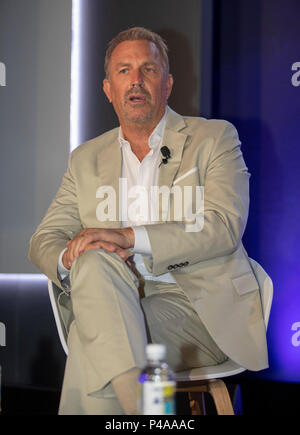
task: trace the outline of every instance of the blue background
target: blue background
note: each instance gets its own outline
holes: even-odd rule
[[[300,86],[293,86],[292,77],[296,72],[292,70],[292,65],[300,60],[300,32],[299,28],[300,4],[299,0],[222,0],[215,3],[214,42],[215,49],[213,87],[213,104],[212,117],[223,118],[233,122],[239,132],[245,159],[251,173],[251,204],[248,224],[244,238],[244,243],[250,257],[259,261],[271,277],[274,285],[274,296],[268,331],[270,369],[251,375],[256,377],[288,382],[300,382],[300,345],[300,337],[295,336],[292,345],[292,335],[298,332],[291,330],[293,324],[300,321],[299,249],[300,239],[300,121]],[[295,84],[300,84],[300,78],[295,77]]]

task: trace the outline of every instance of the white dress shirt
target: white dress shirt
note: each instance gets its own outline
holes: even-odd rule
[[[122,174],[121,205],[122,227],[132,227],[135,235],[135,244],[132,250],[135,253],[134,258],[137,270],[143,275],[145,279],[174,283],[172,276],[168,273],[155,277],[146,269],[141,254],[148,255],[152,255],[151,245],[148,236],[147,231],[144,225],[152,223],[151,218],[151,208],[156,206],[151,203],[150,186],[158,186],[158,170],[162,157],[160,150],[166,122],[167,108],[163,117],[149,138],[148,144],[150,148],[149,152],[141,162],[138,159],[131,149],[130,143],[124,139],[121,127],[119,129],[119,140],[122,153]],[[58,263],[58,272],[62,280],[69,274],[69,270],[64,267],[62,263],[63,250],[60,255]]]

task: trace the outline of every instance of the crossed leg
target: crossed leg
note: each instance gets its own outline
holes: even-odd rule
[[[59,414],[115,414],[134,413],[136,400],[134,392],[139,371],[146,363],[145,351],[148,330],[148,341],[165,343],[167,347],[168,362],[174,370],[184,369],[222,362],[226,357],[213,341],[182,290],[175,284],[167,284],[147,281],[145,285],[145,298],[140,299],[138,290],[139,282],[136,276],[118,256],[101,250],[84,252],[74,263],[70,273],[72,306],[75,320],[71,324],[68,339],[69,354],[67,360],[60,404]]]

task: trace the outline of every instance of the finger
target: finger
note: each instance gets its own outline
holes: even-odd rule
[[[85,239],[87,234],[87,229],[84,229],[79,232],[74,239],[68,241],[67,243],[68,251],[68,255],[70,263],[72,264],[79,255],[83,252],[84,252],[84,248],[81,246],[84,246],[89,243],[89,241]],[[85,240],[84,243],[83,244],[83,240]]]
[[[99,228],[95,229],[87,229],[85,235],[86,236],[88,236],[90,241],[100,241],[117,244],[121,247],[122,243],[123,237],[119,231],[115,229],[110,229]]]
[[[63,266],[67,269],[69,269],[69,265],[68,250],[66,250],[63,255],[62,258],[62,262]]]
[[[125,261],[127,265],[131,268],[135,265],[134,256],[134,254],[132,255],[125,260],[127,261]]]
[[[118,248],[116,251],[116,252],[120,257],[121,258],[125,261],[129,259],[131,257],[133,257],[132,251],[126,249]]]
[[[75,258],[74,254],[74,250],[76,242],[76,238],[72,240],[71,240],[69,244],[68,245],[68,253],[70,261],[73,262]]]
[[[109,243],[106,245],[99,246],[100,248],[102,247],[110,252],[114,252],[118,246],[111,240],[111,235],[109,231],[110,230],[90,228],[89,229],[85,229],[79,232],[75,238],[71,242],[69,246],[70,248],[70,255],[73,261],[80,255],[85,251],[87,245],[91,243],[99,242],[104,243]]]
[[[104,249],[109,252],[116,252],[119,248],[119,246],[114,243],[110,242],[101,241],[101,244],[103,248]]]
[[[101,249],[101,244],[98,242],[94,242],[96,243],[91,243],[86,245],[84,251],[84,252],[88,251],[93,250]]]
[[[74,239],[74,243],[72,253],[74,257],[75,258],[76,258],[85,251],[86,246],[92,242],[91,238],[85,233],[83,233],[79,235]]]
[[[65,268],[70,269],[72,265],[72,262],[70,258],[70,251],[67,249],[64,253],[62,258],[62,262]]]
[[[89,243],[99,241],[107,242],[116,244],[122,248],[126,250],[126,239],[124,233],[121,229],[115,229],[93,228],[88,228],[79,232],[76,237],[80,238],[80,247],[84,246],[86,241]]]
[[[81,243],[84,239],[86,236],[88,229],[83,229],[70,241],[68,242],[68,246],[70,246],[72,257],[74,257],[74,258],[78,256],[78,251],[80,248]]]
[[[76,236],[71,242],[68,247],[68,248],[70,251],[70,258],[72,262],[79,256],[79,252],[81,241],[83,236]]]
[[[125,261],[126,265],[131,269],[133,268],[134,263],[128,259],[128,260]]]
[[[86,245],[84,249],[84,252],[88,250],[97,249],[103,249],[108,252],[115,252],[118,247],[117,245],[110,243],[100,241],[98,242],[93,242]]]

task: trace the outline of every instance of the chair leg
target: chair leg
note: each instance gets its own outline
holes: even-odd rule
[[[227,388],[225,384],[221,379],[215,379],[208,382],[208,392],[212,395],[217,411],[218,415],[234,415],[234,412],[230,397]]]
[[[189,398],[191,411],[192,415],[205,415],[206,413],[205,408],[204,393],[200,392],[189,392],[188,394]]]

